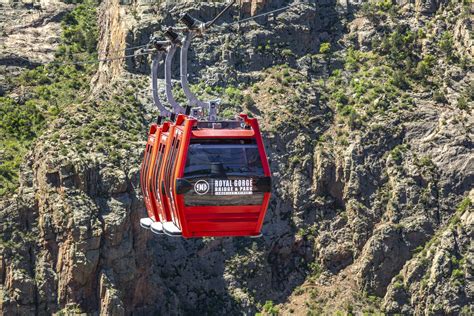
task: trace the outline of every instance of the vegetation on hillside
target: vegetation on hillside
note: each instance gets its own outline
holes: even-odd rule
[[[97,5],[94,0],[85,0],[64,17],[62,24],[61,43],[56,52],[54,62],[24,72],[17,78],[13,79],[18,87],[14,94],[0,98],[0,196],[13,191],[17,188],[19,167],[25,154],[32,143],[45,129],[47,123],[56,117],[64,108],[72,103],[78,103],[85,99],[91,75],[95,72],[96,66],[89,62],[96,58],[96,50],[98,34],[98,27],[96,21],[96,11]],[[74,65],[70,62],[80,62]]]
[[[339,59],[343,64],[342,69],[333,69],[325,87],[326,97],[330,105],[336,110],[338,123],[345,122],[351,130],[356,130],[373,122],[374,117],[386,117],[390,115],[396,115],[399,111],[416,109],[416,104],[411,95],[418,93],[431,93],[433,101],[439,104],[448,104],[443,78],[440,74],[442,67],[449,66],[466,69],[471,61],[465,56],[461,56],[454,47],[453,35],[448,29],[439,36],[433,34],[433,26],[428,24],[417,29],[413,29],[398,19],[398,6],[393,5],[389,2],[383,1],[375,4],[365,4],[362,12],[377,23],[385,19],[391,19],[397,25],[392,29],[383,31],[373,37],[371,50],[367,51],[358,50],[350,47],[342,56],[336,53],[332,58]],[[470,111],[470,105],[474,100],[471,92],[464,91],[455,104],[459,109]],[[426,39],[433,42],[431,52],[423,48],[423,43]]]
[[[57,155],[62,157],[69,156],[76,156],[86,159],[91,158],[90,153],[106,156],[108,161],[116,165],[130,158],[130,151],[134,143],[138,143],[146,133],[147,125],[143,116],[146,111],[136,97],[136,89],[145,89],[146,85],[141,79],[137,78],[129,84],[122,82],[114,82],[108,90],[102,91],[100,98],[90,102],[85,102],[78,107],[72,107],[58,116],[65,119],[63,129],[70,131],[69,135],[61,137],[61,131],[54,131],[46,147],[57,148]],[[68,139],[75,141],[64,141]]]

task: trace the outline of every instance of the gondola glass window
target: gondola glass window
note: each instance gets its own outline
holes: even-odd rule
[[[184,175],[185,178],[189,177],[200,176],[222,177],[238,175],[251,176],[263,176],[263,170],[257,144],[191,144],[189,148]]]
[[[215,140],[211,143],[200,140],[199,143],[190,144],[184,173],[184,177],[194,186],[194,190],[187,192],[185,196],[185,204],[188,206],[207,206],[257,205],[262,203],[264,193],[259,191],[256,186],[256,181],[264,175],[261,159],[257,144],[247,140],[240,140],[215,142]],[[206,190],[199,191],[199,189],[206,186]]]

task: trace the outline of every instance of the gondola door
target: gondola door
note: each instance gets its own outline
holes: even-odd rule
[[[175,132],[170,150],[170,156],[171,162],[167,171],[166,175],[166,179],[165,183],[170,203],[170,207],[171,219],[175,226],[179,228],[181,227],[179,216],[177,209],[176,203],[176,199],[173,193],[173,187],[174,181],[173,180],[176,167],[179,163],[178,157],[179,155],[179,151],[182,139],[182,131],[178,127]]]
[[[156,134],[161,128],[156,124],[152,124],[149,131],[146,148],[145,149],[144,156],[140,172],[140,184],[146,207],[147,211],[148,217],[154,220],[154,221],[159,220],[159,216],[157,210],[156,200],[151,196],[151,191],[149,175],[153,165],[153,153],[156,146]]]
[[[166,208],[158,191],[158,185],[159,181],[160,171],[165,160],[165,155],[167,135],[163,135],[169,131],[170,122],[165,122],[156,134],[156,139],[155,144],[152,164],[152,168],[149,173],[150,189],[150,196],[155,202],[159,218],[157,218],[157,221],[166,221]]]
[[[161,209],[161,214],[162,222],[166,222],[171,220],[168,197],[167,197],[164,183],[165,177],[165,171],[169,162],[169,157],[170,147],[169,140],[171,136],[174,132],[174,125],[170,122],[161,134],[160,142],[161,148],[161,163],[156,166],[156,173],[154,189],[155,195],[160,203]]]

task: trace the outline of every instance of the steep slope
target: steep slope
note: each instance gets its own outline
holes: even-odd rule
[[[88,94],[90,79],[96,68],[90,61],[96,58],[97,33],[96,12],[95,4],[88,0],[85,4],[74,6],[57,1],[47,1],[33,5],[29,2],[19,2],[12,4],[4,3],[0,5],[1,15],[9,18],[2,21],[2,33],[0,39],[4,46],[0,53],[0,120],[0,196],[13,192],[18,186],[18,171],[20,163],[33,142],[45,129],[48,124],[56,118],[57,114],[71,103],[80,102],[85,99]],[[74,66],[69,63],[74,61],[80,63]]]
[[[109,314],[142,313],[178,314],[269,313],[305,313],[381,311],[416,314],[472,312],[472,185],[474,177],[472,95],[471,25],[464,5],[433,1],[400,6],[387,2],[342,7],[332,1],[294,8],[271,18],[243,25],[240,29],[211,34],[196,43],[192,52],[195,89],[203,98],[223,96],[223,115],[231,115],[236,111],[249,112],[261,119],[274,177],[273,197],[264,225],[264,237],[256,241],[243,238],[186,240],[158,237],[139,228],[138,220],[145,212],[138,184],[138,170],[147,126],[156,115],[149,99],[147,66],[138,59],[128,60],[123,71],[120,62],[99,65],[95,88],[88,101],[64,109],[35,144],[21,168],[19,193],[0,202],[1,233],[0,284],[0,309],[6,314],[53,313],[63,311]],[[168,26],[185,7],[207,21],[223,4],[121,5],[116,1],[105,1],[99,11],[99,46],[102,52],[142,44],[163,24]],[[268,9],[284,4],[277,1],[266,3]],[[229,22],[237,13],[233,11],[223,18]]]

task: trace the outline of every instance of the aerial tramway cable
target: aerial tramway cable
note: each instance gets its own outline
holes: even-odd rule
[[[284,7],[250,17],[226,24],[214,26],[216,19],[210,22],[214,22],[208,27],[208,32],[213,32],[218,30],[236,25],[243,23],[262,17],[275,13],[287,10],[287,9],[301,5],[309,5],[309,3],[303,2],[299,2]],[[143,56],[152,54],[154,52],[150,51],[148,52],[143,52],[116,57],[104,58],[99,58],[94,60],[86,61],[70,61],[58,62],[54,61],[40,64],[43,65],[75,65],[92,64],[117,60],[124,59],[133,58],[139,56]],[[127,47],[123,49],[106,52],[104,51],[98,53],[99,55],[105,53],[109,54],[118,52],[122,52],[131,50],[140,51],[140,49],[145,48],[150,44],[144,44],[135,46]],[[31,63],[32,61],[28,59],[18,55],[16,53],[10,52],[12,56],[19,58]],[[85,52],[79,52],[75,53],[71,53],[72,56],[78,55],[85,54]],[[213,29],[209,29],[210,26],[213,26]]]

